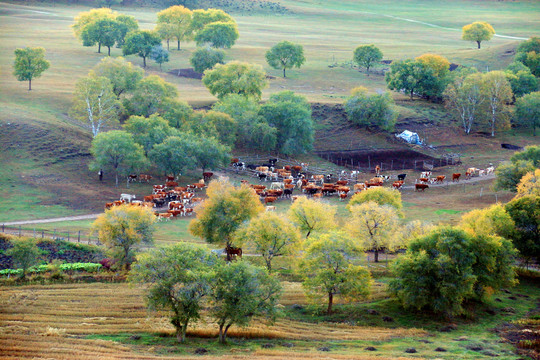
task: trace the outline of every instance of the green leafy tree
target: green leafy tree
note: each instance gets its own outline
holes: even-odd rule
[[[40,77],[42,73],[50,67],[50,63],[45,58],[45,48],[38,47],[34,48],[15,49],[14,73],[13,73],[18,81],[28,81],[29,86],[27,90],[31,90],[31,85],[32,79]]]
[[[379,262],[379,252],[383,250],[394,250],[395,233],[398,228],[399,222],[398,216],[394,207],[387,205],[379,205],[372,201],[356,205],[350,206],[351,218],[347,225],[348,230],[363,248],[374,251],[375,258],[375,262]]]
[[[252,265],[244,261],[239,261],[229,264],[223,264],[216,269],[215,276],[212,286],[211,305],[211,313],[219,327],[219,343],[226,343],[226,337],[231,325],[248,326],[253,316],[262,316],[266,319],[271,321],[275,318],[279,298],[281,294],[281,286],[278,280],[269,275],[266,269]]]
[[[133,16],[122,14],[118,14],[115,19],[117,23],[118,29],[118,33],[117,46],[120,47],[124,46],[126,35],[130,32],[139,30],[139,25],[137,20]]]
[[[235,187],[226,180],[218,180],[210,183],[207,189],[207,193],[208,199],[198,207],[196,219],[192,220],[189,226],[189,230],[193,235],[201,238],[212,244],[225,244],[226,248],[230,248],[233,240],[233,236],[239,227],[264,210],[264,208],[255,192],[247,186]]]
[[[515,282],[515,274],[512,266],[514,259],[515,251],[510,241],[494,236],[473,236],[458,228],[442,227],[412,241],[406,254],[396,259],[393,265],[393,271],[396,276],[390,283],[390,291],[406,308],[427,309],[447,315],[455,315],[463,313],[463,303],[474,299],[481,300],[487,297],[491,288],[495,291],[505,286],[512,286]]]
[[[504,72],[500,71],[492,71],[483,75],[483,81],[481,89],[485,97],[486,101],[485,103],[489,114],[488,119],[491,131],[491,136],[495,136],[495,128],[501,128],[505,129],[510,127],[508,106],[507,105],[513,97],[511,87]]]
[[[191,55],[190,62],[196,72],[202,73],[206,70],[211,69],[217,64],[224,64],[224,60],[225,54],[223,50],[216,50],[209,48],[199,48]]]
[[[301,45],[297,44],[287,41],[282,41],[270,48],[266,53],[265,57],[268,64],[275,69],[282,69],[284,79],[286,76],[286,69],[290,69],[294,67],[299,68],[304,64],[305,60],[303,49]]]
[[[111,171],[115,173],[116,187],[118,184],[118,175],[126,176],[134,172],[144,169],[147,164],[143,148],[134,141],[133,135],[125,131],[115,130],[96,135],[93,140],[91,146],[90,151],[94,158],[89,167],[93,172],[101,169],[105,171]]]
[[[332,314],[334,297],[338,296],[346,300],[355,300],[368,297],[372,283],[370,273],[366,268],[358,265],[363,253],[357,243],[341,232],[332,232],[316,236],[314,240],[310,239],[306,244],[299,266],[304,279],[302,285],[308,296],[312,299],[319,301],[324,297],[328,298],[327,315]]]
[[[414,95],[425,97],[431,97],[440,95],[439,91],[442,92],[442,90],[439,81],[435,76],[433,68],[419,61],[409,59],[409,60],[391,62],[390,71],[386,73],[386,82],[389,89],[404,92],[409,94],[412,101]]]
[[[391,206],[396,210],[398,215],[402,216],[401,209],[402,211],[402,200],[400,192],[389,188],[379,187],[373,187],[366,190],[353,195],[346,207],[350,210],[352,206],[353,206],[369,202],[374,202],[380,206],[387,205]]]
[[[141,244],[153,244],[153,239],[154,223],[156,218],[152,210],[146,207],[133,206],[127,205],[123,205],[113,207],[107,210],[95,220],[92,226],[92,230],[98,234],[99,241],[112,251],[116,260],[128,270],[134,260],[134,251],[137,246]]]
[[[355,49],[353,57],[353,61],[359,65],[357,66],[365,67],[369,76],[369,69],[375,64],[381,61],[383,57],[383,53],[375,45],[371,44],[369,45],[363,45],[359,46]]]
[[[167,98],[161,103],[160,107],[161,113],[163,118],[167,120],[171,126],[177,128],[181,128],[191,117],[193,113],[193,110],[186,101],[180,101],[176,99]]]
[[[201,317],[201,311],[203,307],[203,300],[210,294],[213,269],[219,260],[205,247],[195,244],[181,242],[171,246],[154,249],[147,253],[141,255],[131,271],[129,277],[130,282],[144,286],[148,306],[152,309],[159,310],[164,309],[172,312],[171,323],[175,328],[178,342],[185,342],[187,327]]]
[[[110,8],[114,5],[117,5],[121,3],[123,1],[121,0],[98,0],[96,3],[96,5],[103,7]]]
[[[114,46],[120,36],[119,33],[119,25],[115,19],[103,18],[90,23],[83,28],[81,35],[83,46],[94,46],[97,42],[98,46],[98,53],[101,53],[101,45],[108,47],[108,56],[110,56],[110,50],[112,46]]]
[[[255,252],[261,255],[265,261],[268,272],[272,273],[272,261],[275,257],[292,255],[295,250],[297,250],[300,242],[300,234],[297,228],[283,216],[270,212],[263,212],[254,218],[247,224],[238,230],[234,240],[234,244],[242,245],[246,243],[254,248]]]
[[[202,9],[198,9],[193,11],[192,15],[192,19],[190,29],[196,33],[202,30],[207,25],[211,23],[218,22],[236,22],[231,16],[220,9],[208,9],[206,10]]]
[[[90,76],[105,77],[109,79],[113,87],[113,92],[118,98],[123,94],[127,93],[135,89],[144,76],[144,70],[134,66],[131,62],[127,62],[123,57],[104,57],[93,69],[90,73]]]
[[[495,31],[492,26],[488,23],[479,21],[480,22],[474,22],[470,24],[466,25],[462,28],[462,40],[473,41],[477,43],[479,50],[481,47],[481,41],[488,41],[492,38],[495,33]]]
[[[505,73],[510,84],[514,96],[514,100],[522,96],[530,93],[535,92],[539,89],[539,82],[537,78],[532,74],[529,68],[524,65],[520,62],[515,61],[506,68]]]
[[[178,91],[175,86],[167,82],[157,75],[150,75],[140,81],[136,89],[132,92],[132,96],[124,100],[124,105],[129,115],[138,115],[147,117],[157,112],[166,112],[164,108],[167,104],[167,100],[172,100],[178,96]]]
[[[180,133],[176,136],[167,137],[162,143],[155,145],[149,153],[149,158],[157,167],[161,171],[166,174],[170,174],[177,175],[187,169],[194,169],[196,165],[196,159],[195,155],[197,151],[198,143],[197,138],[190,134],[184,133]]]
[[[169,52],[162,47],[161,45],[158,45],[153,47],[149,55],[151,59],[158,63],[160,67],[160,72],[162,69],[162,64],[166,62],[169,62]]]
[[[82,12],[78,14],[75,18],[75,23],[71,26],[73,30],[76,37],[82,40],[82,34],[86,26],[96,21],[103,19],[109,19],[114,20],[118,14],[114,12],[109,8],[100,8],[96,9],[93,9],[87,12]]]
[[[236,132],[238,125],[236,121],[229,115],[225,113],[213,111],[198,111],[193,113],[190,119],[185,123],[184,128],[186,131],[190,131],[202,137],[215,137],[221,143],[228,146],[233,146],[236,140]]]
[[[476,73],[476,70],[462,69],[464,70],[458,70],[458,74],[454,75],[454,80],[449,84],[443,94],[446,108],[456,115],[458,119],[461,123],[465,133],[469,134],[475,125],[477,125],[481,112],[482,106],[486,100],[482,88],[482,74]]]
[[[192,31],[191,27],[192,15],[192,11],[181,5],[174,5],[157,13],[157,31],[160,35],[162,39],[167,40],[167,49],[169,49],[169,39],[176,38],[177,42],[177,50],[180,50],[180,42],[190,37]]]
[[[537,91],[529,94],[525,95],[517,100],[515,110],[515,115],[516,123],[526,128],[533,128],[533,135],[536,136],[536,128],[540,126],[540,92]]]
[[[156,114],[154,114],[147,118],[140,116],[132,116],[127,120],[123,126],[124,130],[125,130],[132,134],[135,142],[142,146],[147,155],[154,145],[162,143],[169,136],[175,135],[176,131],[170,127],[168,121]]]
[[[322,202],[313,200],[306,197],[300,197],[293,203],[288,212],[288,217],[293,224],[295,224],[301,232],[306,234],[306,240],[313,233],[320,233],[334,229],[336,226],[336,222],[335,218],[337,209],[336,207]]]
[[[514,153],[510,159],[511,163],[501,165],[495,170],[496,178],[494,185],[495,189],[503,189],[515,192],[517,191],[517,186],[521,179],[529,172],[533,172],[536,168],[540,168],[540,146],[527,146],[523,151]]]
[[[29,268],[33,266],[38,264],[39,259],[40,255],[40,251],[33,239],[20,239],[14,240],[12,242],[13,247],[5,251],[5,255],[11,257],[11,261],[15,268],[19,268],[23,270],[20,278],[25,278]]]
[[[208,88],[211,94],[216,96],[220,99],[229,94],[239,94],[247,97],[250,96],[260,99],[262,94],[262,89],[268,86],[268,82],[266,76],[261,66],[253,64],[233,61],[224,65],[220,64],[215,65],[213,69],[205,71],[202,81],[204,85]]]
[[[540,168],[540,145],[532,145],[530,146],[526,146],[524,150],[513,154],[510,160],[514,162],[522,160],[525,161],[530,161],[535,168]]]
[[[283,91],[272,95],[269,100],[261,106],[260,113],[269,125],[277,129],[276,151],[287,155],[300,154],[305,153],[312,149],[314,138],[314,132],[311,108],[305,97],[295,94],[291,91]]]
[[[536,76],[540,76],[540,37],[533,37],[528,40],[523,42],[517,47],[515,60],[521,62],[530,69],[531,73]]]
[[[540,196],[532,195],[526,195],[521,197],[517,197],[505,205],[505,209],[515,222],[515,232],[512,238],[513,243],[520,252],[521,256],[530,261],[531,258],[540,259]]]
[[[78,80],[75,87],[75,94],[72,106],[70,110],[70,116],[90,125],[94,139],[98,135],[104,126],[116,123],[121,109],[121,104],[118,100],[110,80],[108,78],[99,76],[88,76]]]
[[[210,137],[200,137],[198,143],[198,150],[195,154],[197,165],[201,168],[203,172],[207,170],[212,170],[226,165],[230,163],[231,156],[230,154],[231,148],[222,144],[214,138]]]
[[[239,34],[236,22],[214,22],[207,25],[195,35],[195,40],[198,46],[201,46],[207,44],[215,48],[231,48],[235,43],[239,36]]]
[[[424,54],[414,59],[420,62],[433,69],[435,76],[439,78],[443,78],[447,77],[449,73],[450,63],[447,59],[442,56],[434,54],[429,54]]]
[[[378,127],[390,131],[393,129],[399,113],[395,110],[395,104],[391,94],[387,92],[383,94],[368,94],[367,89],[362,87],[353,89],[351,96],[345,101],[345,110],[350,121],[367,128],[372,127]]]
[[[136,54],[143,59],[143,67],[146,68],[146,59],[150,54],[153,47],[161,44],[161,40],[157,34],[151,31],[145,30],[139,30],[128,33],[126,36],[125,41],[123,48],[123,55],[129,55]]]

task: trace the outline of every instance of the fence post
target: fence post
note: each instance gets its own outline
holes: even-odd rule
[[[70,240],[70,235],[69,230],[67,231],[68,243]]]
[[[42,229],[42,240],[44,237],[44,231]]]
[[[53,240],[57,239],[56,238],[56,229],[54,229],[53,234]]]
[[[80,243],[80,238],[81,232],[79,229],[78,234],[78,238],[77,242]]]

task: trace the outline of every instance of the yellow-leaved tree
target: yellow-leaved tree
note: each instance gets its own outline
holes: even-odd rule
[[[336,227],[335,217],[336,213],[336,207],[322,202],[310,199],[306,197],[300,197],[293,203],[288,212],[288,217],[298,228],[301,232],[306,234],[305,237],[308,238],[313,232],[323,232],[331,230]]]
[[[192,32],[191,26],[192,16],[192,11],[180,5],[174,5],[157,13],[157,23],[156,30],[162,39],[167,41],[167,49],[169,49],[169,40],[174,37],[177,41],[177,50],[180,50],[180,43],[182,40],[189,39]]]
[[[75,18],[75,24],[72,25],[72,28],[76,37],[81,38],[84,28],[88,25],[98,20],[107,19],[113,20],[118,16],[117,12],[113,12],[110,8],[99,8],[97,9],[93,9],[87,12],[82,12],[78,14]]]
[[[519,183],[517,187],[517,193],[516,198],[518,198],[529,195],[538,196],[540,197],[540,169],[537,169],[533,172],[529,172],[523,176]]]
[[[482,41],[487,41],[491,39],[495,33],[494,28],[490,24],[486,22],[478,21],[464,26],[462,29],[463,33],[462,34],[462,40],[475,41],[477,44],[480,50]]]
[[[93,231],[98,235],[99,241],[103,243],[111,251],[114,258],[128,270],[134,259],[134,249],[141,244],[151,244],[153,241],[153,236],[155,216],[151,209],[144,207],[128,205],[122,205],[113,207],[107,210],[95,220],[92,226]]]
[[[442,78],[448,75],[450,66],[450,62],[444,57],[439,55],[433,54],[424,54],[414,59],[428,66],[434,70],[434,75],[437,77]]]
[[[506,211],[504,206],[500,204],[496,204],[484,209],[475,209],[463,215],[459,224],[460,227],[471,234],[477,236],[483,235],[488,236],[496,235],[507,239],[511,238],[515,228],[515,224],[511,216]]]
[[[350,211],[353,206],[369,202],[371,201],[379,205],[387,205],[393,207],[396,211],[398,216],[402,217],[403,215],[401,211],[402,207],[402,202],[401,193],[398,191],[393,189],[381,187],[372,187],[364,191],[363,191],[353,195],[347,206]]]

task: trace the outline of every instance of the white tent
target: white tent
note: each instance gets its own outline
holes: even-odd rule
[[[396,137],[401,138],[408,142],[408,143],[415,144],[422,144],[422,142],[419,137],[418,134],[407,130],[406,130],[401,133],[396,135]]]

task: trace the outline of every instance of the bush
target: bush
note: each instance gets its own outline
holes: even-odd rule
[[[345,104],[345,109],[350,121],[356,124],[367,128],[376,127],[389,131],[393,130],[398,114],[394,107],[394,102],[392,96],[387,92],[383,94],[368,94],[366,88],[357,88],[353,89],[352,96],[348,98]]]

